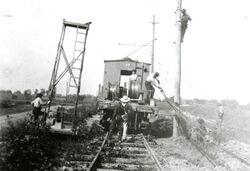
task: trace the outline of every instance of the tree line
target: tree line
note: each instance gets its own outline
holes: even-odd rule
[[[36,95],[38,92],[43,94],[43,96],[47,96],[48,94],[48,90],[46,91],[45,89],[41,88],[40,90],[36,89],[32,92],[32,90],[31,89],[27,89],[22,92],[23,91],[18,90],[13,92],[10,90],[0,90],[0,106],[3,107],[9,107],[14,105],[15,104],[14,102],[24,103],[28,103],[33,99],[34,99]]]
[[[23,91],[18,90],[13,92],[10,90],[0,90],[0,107],[12,107],[18,104],[30,104],[30,101],[34,99],[36,97],[37,93],[41,93],[43,96],[43,98],[47,99],[49,95],[49,90],[46,90],[42,88],[40,90],[36,89],[33,92],[31,89],[27,89],[22,92]],[[66,98],[64,95],[60,94],[56,94],[54,100],[55,103],[59,103],[61,104],[66,103]],[[68,95],[67,98],[67,103],[74,103],[76,99],[76,95],[75,94],[73,95]],[[78,99],[79,101],[83,101],[83,99],[88,98],[92,98],[95,96],[86,94],[87,95],[80,95]]]

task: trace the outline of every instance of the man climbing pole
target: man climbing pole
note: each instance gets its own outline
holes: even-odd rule
[[[183,42],[185,32],[188,26],[188,21],[191,21],[191,17],[186,13],[186,9],[184,9],[182,10],[181,23],[181,42]]]

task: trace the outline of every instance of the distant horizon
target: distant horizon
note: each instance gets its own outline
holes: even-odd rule
[[[230,98],[219,99],[213,98],[215,99],[211,98],[210,99],[208,98],[200,98],[196,97],[190,98],[185,98],[181,97],[182,100],[196,100],[194,99],[201,100],[211,101],[216,100],[218,102],[225,100],[228,101],[235,101],[239,104],[237,105],[244,105],[242,106],[249,105],[250,103],[250,102],[246,103],[241,103],[236,99],[228,99]],[[12,94],[16,92],[16,91],[20,91],[23,94],[24,91],[27,90],[31,90],[32,94],[30,95],[34,95],[35,94],[34,91],[33,91],[30,89],[26,89],[22,91],[20,90],[14,90],[6,89],[7,90],[1,89],[0,91],[9,91],[9,90],[13,93]],[[98,97],[97,92],[96,94],[84,93],[85,94],[80,93],[79,95],[90,95],[96,97]],[[154,99],[164,101],[164,99],[162,98],[156,98]],[[62,95],[63,97],[66,95],[59,93],[55,94],[58,95]],[[175,97],[173,96],[168,96],[169,99]],[[77,95],[75,94],[70,94],[73,95]],[[39,88],[38,90],[40,90]],[[46,92],[46,89],[45,90]]]

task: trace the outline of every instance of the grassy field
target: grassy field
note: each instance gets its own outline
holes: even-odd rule
[[[22,112],[31,111],[33,109],[30,103],[30,101],[24,100],[12,100],[12,105],[8,106],[9,107],[4,107],[0,106],[0,116],[6,115],[9,114],[21,113]],[[86,98],[80,101],[79,102],[78,104],[86,107],[86,109],[94,108],[95,107],[96,99],[95,97],[86,97]],[[60,105],[60,101],[55,101],[57,100],[53,101],[52,105]],[[72,103],[73,106],[76,104]]]
[[[6,108],[4,108],[0,107],[0,116],[7,115],[7,114],[11,114],[23,112],[30,111],[32,110],[32,106],[29,104],[30,105],[25,104],[23,105],[18,105]]]

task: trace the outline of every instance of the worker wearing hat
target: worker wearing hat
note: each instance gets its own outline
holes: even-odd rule
[[[118,128],[118,132],[119,134],[118,138],[119,142],[125,141],[127,136],[128,122],[128,116],[131,109],[131,107],[129,103],[130,102],[130,98],[126,96],[123,96],[120,100],[120,101],[119,105],[115,108],[112,118],[112,122],[110,126],[109,139],[110,139],[114,130],[115,126],[119,127]]]
[[[34,121],[37,122],[38,120],[39,115],[41,115],[42,104],[43,105],[51,103],[49,102],[51,101],[45,102],[43,102],[42,99],[42,93],[37,93],[36,97],[31,103],[31,104],[33,107],[33,112],[32,112],[34,117]]]
[[[188,26],[188,22],[191,21],[191,17],[186,13],[186,9],[184,9],[180,12],[182,12],[181,21],[181,42],[183,42],[184,37],[186,30]]]

